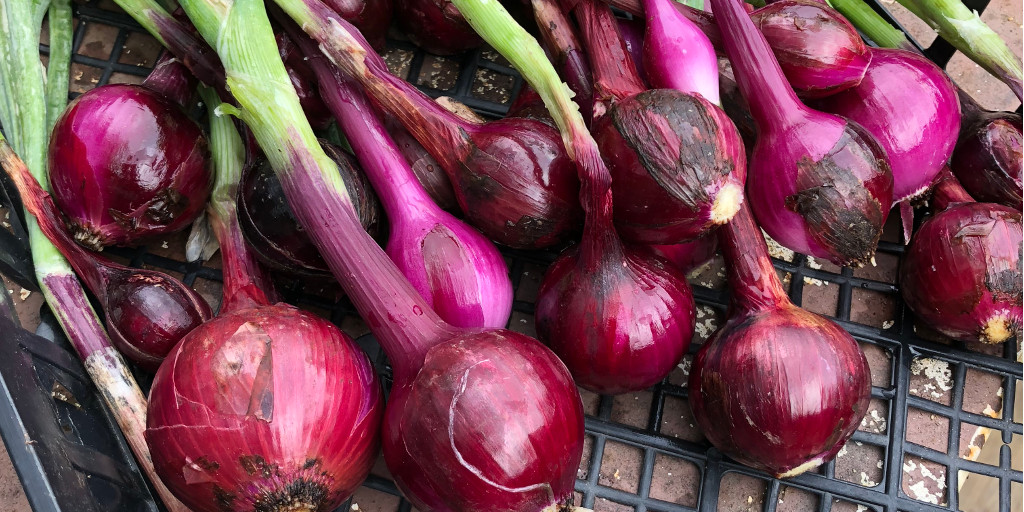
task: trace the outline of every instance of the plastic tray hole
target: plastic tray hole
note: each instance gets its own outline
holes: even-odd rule
[[[150,34],[143,32],[130,32],[127,37],[120,56],[118,62],[122,64],[151,68],[155,63],[161,52],[162,46]]]
[[[1024,408],[1015,403],[1011,403],[1010,406],[1013,410],[1012,419],[1013,417],[1013,422],[1019,424],[1024,423],[1023,415],[1024,417]],[[1014,379],[1015,396],[1020,397],[1024,392],[1024,388],[1020,379]]]
[[[695,312],[695,330],[691,345],[698,346],[703,345],[709,337],[713,335],[722,324],[724,319],[724,313],[720,312],[714,308],[703,304],[697,304]]]
[[[947,502],[947,467],[939,463],[911,455],[907,455],[904,459],[902,470],[902,490],[909,498],[926,503],[945,506]]]
[[[338,512],[352,512],[363,511],[367,512],[378,511],[397,511],[401,502],[401,497],[369,488],[361,485],[352,496],[350,500],[351,503],[348,508],[343,508]]]
[[[893,355],[892,351],[875,344],[866,342],[860,342],[859,344],[867,359],[871,376],[871,380],[872,386],[888,389],[892,387],[893,365],[892,359]]]
[[[967,422],[962,422],[958,444],[958,456],[963,459],[979,462],[995,466],[999,466],[999,448],[1002,444],[1001,432]],[[1019,438],[1014,440],[1019,443]]]
[[[478,68],[476,71],[471,92],[472,96],[479,99],[501,104],[506,104],[510,101],[511,95],[511,90],[514,85],[515,81],[514,77],[496,72],[485,68]]]
[[[892,325],[896,316],[896,301],[893,295],[857,288],[852,288],[850,315],[851,321],[879,328],[887,328]]]
[[[688,461],[659,453],[655,455],[655,463],[649,495],[652,498],[689,507],[696,507],[701,481],[700,471],[696,465]]]
[[[841,449],[837,455],[835,467],[835,478],[869,488],[874,488],[884,482],[885,468],[885,451],[884,447],[851,440]]]
[[[636,509],[630,506],[609,500],[606,498],[600,497],[595,500],[594,512],[632,512]]]
[[[998,478],[977,473],[960,470],[957,473],[957,482],[959,487],[958,496],[958,509],[965,512],[985,512],[999,509],[1000,496]]]
[[[724,289],[727,285],[727,279],[725,271],[724,260],[721,255],[715,255],[709,262],[696,268],[691,270],[687,275],[689,283],[693,286],[698,286],[710,289]]]
[[[102,76],[103,70],[99,68],[88,66],[77,62],[73,62],[70,67],[71,82],[69,88],[70,92],[75,93],[83,93],[88,91],[99,85],[99,82]]]
[[[112,47],[118,35],[118,29],[115,27],[98,23],[88,23],[85,27],[85,32],[80,46],[77,52],[78,55],[104,60],[108,59],[113,49]]]
[[[879,434],[885,434],[888,430],[889,406],[887,401],[878,399],[871,399],[867,412],[865,416],[862,420],[858,430]]]
[[[956,51],[950,60],[946,67],[947,74],[965,91],[987,109],[1011,111],[1015,110],[1020,104],[1016,97],[1009,88],[999,80],[986,72],[978,72],[979,66],[959,51]],[[983,14],[988,15],[990,10],[994,13],[997,9],[989,9]],[[1020,59],[1019,50],[1014,52]]]
[[[540,287],[546,272],[546,267],[533,263],[527,263],[523,265],[523,270],[520,275],[520,279],[518,287],[515,291],[515,300],[535,303],[537,298]]]
[[[962,409],[967,412],[981,415],[1001,420],[1003,416],[1004,377],[1000,375],[967,367],[964,380]]]
[[[585,480],[589,478],[589,473],[591,462],[593,456],[595,436],[587,434],[584,438],[582,457],[577,473],[577,478],[581,480]]]
[[[668,395],[665,399],[660,430],[661,435],[678,438],[697,443],[705,440],[703,433],[701,432],[686,400]]]
[[[760,479],[734,472],[727,472],[721,479],[718,501],[718,510],[726,511],[749,512],[761,511],[763,507],[767,485],[765,480]]]
[[[880,510],[872,506],[852,502],[838,499],[833,499],[830,505],[829,512],[876,512]]]
[[[606,441],[601,463],[598,484],[623,491],[634,493],[638,492],[643,456],[642,451],[638,448],[613,441]]]
[[[646,390],[641,392],[628,393],[617,395],[613,398],[613,406],[611,414],[611,420],[623,424],[642,429],[646,428],[649,411],[653,396],[652,392]]]
[[[668,383],[678,386],[685,387],[688,385],[688,377],[692,366],[693,356],[687,353],[670,373],[668,379]]]
[[[503,56],[492,48],[485,45],[481,51],[480,58],[487,61],[504,66],[511,66],[510,62]]]
[[[389,48],[383,56],[386,64],[390,72],[396,76],[407,79],[410,71],[411,63],[415,54],[415,51],[396,48]]]
[[[111,84],[132,84],[137,85],[142,83],[145,77],[141,76],[118,72],[113,72],[108,83]]]
[[[947,449],[950,426],[950,419],[944,416],[925,411],[921,409],[909,407],[907,413],[906,441],[912,443],[944,453]]]
[[[808,311],[822,315],[833,316],[837,314],[838,303],[840,291],[840,287],[829,281],[808,276],[803,276],[803,285],[801,306]]]
[[[582,388],[577,388],[581,396],[584,414],[592,416],[597,416],[600,405],[601,396],[596,393]]]
[[[422,67],[416,81],[416,85],[425,86],[435,90],[446,91],[453,89],[457,81],[459,74],[459,64],[457,61],[444,57],[426,54],[424,58]]]
[[[782,486],[778,496],[775,510],[778,512],[801,512],[813,510],[817,510],[821,499],[820,495],[798,488],[790,486]]]
[[[897,282],[899,263],[899,259],[897,255],[883,252],[876,252],[874,259],[874,264],[868,263],[861,267],[853,269],[853,276],[857,278],[866,279],[893,284]]]
[[[529,336],[537,339],[535,320],[534,316],[532,315],[516,311],[514,311],[510,317],[509,324],[509,329]]]
[[[893,16],[923,48],[928,48],[937,37],[936,32],[925,22],[896,2],[891,2],[885,1],[884,5],[890,12]]]
[[[947,360],[925,357],[915,357],[911,363],[910,370],[909,394],[948,406],[951,402],[951,391],[954,385],[953,368]]]

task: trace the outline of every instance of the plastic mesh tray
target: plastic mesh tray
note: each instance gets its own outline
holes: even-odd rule
[[[773,259],[795,303],[837,319],[862,345],[871,363],[873,384],[871,412],[841,455],[815,472],[782,482],[728,460],[702,439],[686,406],[686,372],[693,353],[724,317],[728,296],[719,260],[690,278],[698,305],[698,334],[691,352],[672,375],[649,391],[612,397],[583,392],[588,437],[576,484],[577,504],[600,511],[712,511],[716,510],[913,511],[959,510],[968,505],[958,498],[958,477],[965,476],[996,479],[999,511],[1011,510],[1011,486],[1021,487],[1022,473],[1011,468],[1011,449],[1004,445],[995,462],[985,463],[962,458],[977,444],[978,435],[989,429],[987,443],[1019,445],[1023,429],[1013,401],[1022,377],[1018,360],[1019,340],[983,349],[943,341],[916,323],[900,299],[894,276],[903,248],[893,221],[878,249],[877,265],[860,269],[840,268],[799,255]],[[124,442],[77,359],[44,307],[39,336],[17,333],[0,337],[0,429],[34,510],[107,511],[158,510]],[[71,95],[107,82],[141,82],[162,49],[108,0],[77,1]],[[523,81],[496,52],[483,49],[452,57],[430,56],[409,43],[391,40],[387,57],[392,69],[433,96],[448,95],[491,117],[502,116]],[[183,235],[170,238],[170,245],[108,250],[125,262],[170,271],[218,305],[220,273],[215,262],[206,265],[180,262]],[[354,336],[387,379],[386,359],[347,301],[334,299],[331,290],[310,290],[300,282],[283,281],[280,288],[287,301],[323,314]],[[544,271],[555,257],[553,253],[505,250],[516,294],[509,328],[533,335],[533,301]],[[380,461],[362,488],[338,510],[409,511]],[[925,52],[944,67],[955,51],[939,38]],[[32,273],[26,261],[7,261],[0,270],[15,281]],[[989,2],[968,0],[965,4],[981,12]],[[24,241],[14,221],[13,240]],[[872,2],[884,16],[892,18],[882,5]],[[150,379],[137,373],[144,388]]]

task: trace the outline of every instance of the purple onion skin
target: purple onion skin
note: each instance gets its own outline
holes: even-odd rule
[[[190,224],[204,208],[212,185],[208,164],[209,147],[200,128],[177,107],[161,96],[142,87],[131,85],[108,85],[91,90],[71,102],[53,128],[48,154],[49,177],[54,199],[66,217],[78,242],[96,251],[108,245],[131,245],[152,237],[182,229]]]
[[[332,511],[362,483],[377,456],[383,407],[381,387],[367,357],[351,339],[327,321],[284,304],[233,311],[204,324],[178,344],[157,373],[150,392],[145,435],[159,476],[180,499],[196,512],[284,510]]]
[[[728,320],[703,346],[695,357],[689,377],[689,404],[701,430],[716,448],[739,462],[783,478],[807,471],[834,457],[858,427],[868,407],[870,396],[870,373],[865,355],[850,335],[831,320],[796,307],[788,299],[768,256],[766,244],[747,207],[743,207],[730,224],[718,231],[734,296]]]
[[[238,190],[237,202],[240,228],[251,250],[264,265],[273,270],[296,276],[322,277],[329,274],[329,269],[305,231],[300,227],[285,197],[279,181],[267,162],[261,157],[257,164],[244,171]],[[336,163],[364,229],[381,243],[386,235],[386,220],[384,210],[369,181],[354,159],[337,146],[321,140],[322,148]]]
[[[822,3],[812,0],[782,0],[757,10],[749,15],[770,45],[792,87],[804,98],[824,97],[857,85],[861,81],[873,55],[852,25],[837,12]]]
[[[324,3],[339,15],[357,27],[364,36],[376,50],[381,51],[385,50],[385,38],[392,19],[393,9],[392,0],[324,0]],[[398,0],[399,5],[403,4],[405,0]]]
[[[541,285],[536,306],[537,338],[549,345],[566,365],[578,385],[593,392],[611,395],[644,390],[665,378],[676,366],[689,347],[694,331],[694,302],[684,274],[643,248],[622,247],[618,243],[601,254],[600,261],[588,261],[583,257],[579,246],[574,246],[562,254],[547,271]]]
[[[541,511],[553,504],[571,504],[577,468],[564,461],[579,461],[582,455],[583,414],[581,401],[565,398],[578,395],[570,375],[554,354],[531,338],[504,329],[461,334],[427,352],[422,369],[407,383],[391,391],[385,419],[383,449],[385,459],[399,489],[419,510]]]
[[[651,84],[646,71],[646,65],[644,57],[644,45],[646,28],[644,23],[640,18],[635,18],[631,20],[617,17],[616,19],[621,36],[626,48],[630,55],[638,73],[645,84]]]
[[[513,100],[506,115],[508,117],[517,117],[536,120],[554,126],[554,121],[538,93],[529,85],[529,84],[524,83],[516,97]]]
[[[714,47],[697,25],[680,14],[673,6],[675,0],[644,0],[646,31],[644,38],[642,62],[650,85],[657,88],[675,89],[683,92],[699,94],[712,103],[720,106],[718,77],[719,71]]]
[[[862,81],[857,86],[821,99],[814,105],[826,112],[845,117],[866,129],[885,151],[893,174],[893,202],[915,199],[925,193],[951,155],[960,129],[961,110],[955,87],[943,70],[924,57],[908,51],[885,49],[874,49],[872,58]]]
[[[648,247],[654,254],[666,260],[675,268],[684,273],[688,273],[712,259],[718,250],[718,240],[716,235],[712,234],[693,241],[680,244],[664,245],[653,245]]]
[[[899,283],[904,300],[916,316],[943,334],[962,341],[1002,342],[1018,334],[1022,323],[1022,212],[999,204],[970,202],[970,198],[960,188],[958,201],[943,209],[949,201],[941,187],[959,186],[949,183],[936,186],[937,213],[925,221],[914,235],[901,262]]]
[[[742,140],[734,125],[723,111],[703,98],[669,89],[653,89],[616,102],[605,116],[595,121],[592,131],[613,176],[612,189],[615,200],[615,225],[624,240],[645,244],[675,244],[699,238],[721,223],[722,214],[716,211],[716,201],[730,202],[723,192],[728,190],[732,201],[741,201],[740,192],[746,179],[746,159]]]
[[[316,87],[312,72],[304,61],[301,53],[297,51],[295,45],[287,35],[282,32],[276,35],[279,52],[291,82],[298,96],[304,112],[311,125],[315,129],[322,130],[327,128],[332,119],[324,104]]]
[[[739,86],[747,101],[759,133],[750,161],[747,197],[760,225],[770,236],[789,249],[844,265],[864,264],[872,258],[892,202],[893,177],[883,149],[864,128],[841,117],[813,110],[801,104],[785,79],[764,38],[735,0],[711,0]]]
[[[437,55],[451,55],[475,48],[482,44],[482,40],[468,23],[450,0],[398,0],[395,5],[395,16],[399,27],[414,43],[430,53]]]
[[[589,123],[593,115],[593,80],[587,56],[574,27],[566,12],[560,6],[558,0],[530,0],[534,20],[540,40],[559,74],[574,94],[573,100],[578,106],[585,121]]]
[[[385,125],[391,138],[410,166],[420,184],[435,203],[444,210],[452,213],[459,212],[459,206],[450,180],[447,175],[437,162],[410,133],[398,123],[385,121]]]
[[[1020,211],[1024,206],[1022,180],[1022,155],[1022,130],[1021,116],[1013,113],[982,113],[963,127],[959,140],[953,152],[950,166],[957,178],[970,195],[979,201],[1002,204]]]

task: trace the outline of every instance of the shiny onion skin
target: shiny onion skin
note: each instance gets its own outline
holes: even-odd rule
[[[810,109],[799,101],[786,81],[764,38],[735,0],[711,0],[738,85],[757,124],[759,135],[751,156],[746,196],[761,227],[774,239],[787,248],[841,265],[860,265],[871,261],[892,203],[893,178],[884,151],[875,139],[861,126],[844,118]]]
[[[1022,319],[1022,219],[1020,210],[992,203],[973,202],[946,171],[948,175],[937,184],[933,201],[936,213],[925,221],[914,235],[901,261],[899,285],[904,299],[914,314],[929,326],[950,337],[967,342],[1001,343],[1020,333]]]
[[[674,89],[688,93],[696,93],[716,105],[721,105],[718,80],[719,74],[717,57],[713,46],[698,26],[675,10],[673,0],[644,0],[646,34],[643,40],[643,67],[646,71],[645,77],[653,87]]]
[[[574,12],[582,37],[587,43],[595,80],[595,116],[592,131],[612,177],[616,229],[625,241],[646,244],[674,244],[698,238],[731,218],[742,202],[745,173],[742,163],[743,147],[739,135],[725,113],[701,96],[668,89],[647,90],[638,75],[618,31],[614,16],[606,5],[598,5],[592,0],[585,0],[576,6]]]
[[[321,99],[310,71],[301,54],[297,50],[295,45],[285,33],[281,32],[276,37],[280,56],[286,67],[290,81],[298,96],[304,112],[311,125],[316,129],[323,130],[327,128],[332,119]]]
[[[383,404],[379,382],[368,359],[354,342],[329,322],[285,304],[234,311],[204,324],[177,345],[155,377],[149,396],[146,436],[159,476],[183,502],[197,512],[220,512],[226,509],[241,512],[330,511],[342,503],[365,479],[378,452]]]
[[[961,102],[965,115],[959,138],[949,165],[959,181],[972,197],[981,202],[994,202],[1019,210],[1024,206],[1024,188],[1022,184],[1022,138],[1022,117],[1017,113],[985,111],[965,94],[961,94]]]
[[[692,293],[683,273],[641,247],[623,247],[620,241],[597,241],[602,253],[588,261],[586,250],[576,245],[563,253],[546,272],[539,291],[535,314],[538,338],[552,348],[569,369],[578,385],[593,392],[610,395],[638,391],[651,387],[669,374],[687,351],[693,336],[695,319]]]
[[[955,86],[943,70],[923,56],[904,50],[874,49],[870,64],[859,85],[824,98],[815,104],[821,110],[844,117],[857,123],[873,136],[885,151],[893,174],[893,203],[918,198],[925,193],[951,155],[960,129],[961,112]]]
[[[480,46],[482,40],[470,26],[450,0],[397,0],[395,4],[395,17],[399,28],[418,46],[435,55],[451,55]]]
[[[565,399],[578,394],[566,368],[546,347],[525,336],[505,329],[463,333],[427,351],[422,368],[408,381],[392,390],[387,408],[383,438],[383,454],[398,487],[418,510],[503,511],[513,512],[550,510],[550,506],[571,504],[577,468],[583,449],[583,417],[581,401]]]
[[[854,27],[840,14],[823,3],[812,0],[781,0],[759,9],[750,15],[751,20],[765,37],[791,86],[804,98],[823,97],[860,84],[873,55]]]
[[[689,273],[712,259],[718,250],[718,240],[717,235],[712,234],[691,242],[669,245],[653,245],[648,247],[654,254],[666,260],[674,267],[685,273]]]
[[[339,15],[357,27],[376,50],[381,51],[385,50],[385,37],[392,20],[393,8],[393,0],[323,0],[326,5]],[[399,5],[405,4],[405,0],[398,0]]]
[[[108,245],[130,245],[154,236],[179,230],[189,225],[205,207],[212,183],[208,165],[208,148],[206,139],[199,127],[176,106],[156,93],[137,85],[108,85],[91,90],[72,101],[58,120],[52,132],[48,154],[49,177],[54,199],[68,220],[75,239],[84,246],[97,250]]]
[[[390,119],[384,121],[389,134],[398,148],[409,164],[420,183],[436,204],[444,210],[453,213],[460,211],[452,185],[447,175],[437,162],[410,133],[398,123]]]
[[[694,359],[689,378],[689,403],[700,429],[716,448],[737,461],[781,478],[791,477],[814,468],[834,457],[856,430],[866,412],[870,398],[870,374],[866,358],[855,340],[833,321],[794,306],[787,297],[768,256],[767,247],[746,206],[719,233],[733,295],[729,319],[702,347]]]
[[[286,200],[280,183],[265,159],[259,158],[255,165],[244,171],[238,189],[238,214],[241,231],[251,250],[263,264],[272,269],[298,276],[327,276],[330,270],[319,254],[309,237],[295,219],[291,209]],[[384,211],[372,187],[356,161],[341,149],[324,140],[319,140],[323,149],[336,163],[364,229],[377,240],[383,239],[386,233]]]

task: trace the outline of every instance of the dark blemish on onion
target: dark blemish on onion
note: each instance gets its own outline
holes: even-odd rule
[[[261,491],[253,503],[253,512],[284,512],[298,510],[319,510],[322,504],[327,500],[329,493],[327,487],[320,483],[303,478],[298,478],[279,489]]]

